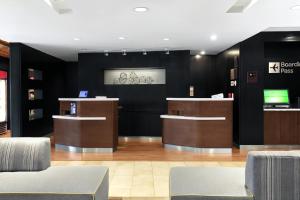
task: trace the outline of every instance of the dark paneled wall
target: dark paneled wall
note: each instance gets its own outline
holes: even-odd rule
[[[67,62],[64,69],[64,77],[65,77],[64,81],[64,85],[65,93],[64,97],[67,98],[77,97],[79,93],[78,84],[78,62]]]
[[[10,79],[10,87],[11,93],[10,97],[11,113],[11,128],[13,136],[33,136],[33,137],[45,135],[52,132],[53,128],[53,124],[52,115],[58,113],[58,98],[64,96],[64,67],[65,63],[63,61],[39,51],[25,45],[18,43],[12,43],[11,46],[10,71],[9,75]],[[28,88],[39,88],[43,89],[43,100],[39,101],[31,102],[28,101]],[[29,121],[28,116],[29,108],[38,108],[40,107],[44,108],[44,118],[39,120]],[[30,82],[28,79],[28,68],[39,69],[43,71],[43,81]]]
[[[195,56],[191,56],[190,59],[190,85],[194,86],[194,93],[195,97],[208,97],[221,91],[221,90],[222,89],[218,88],[216,68],[215,64],[216,56],[212,56],[206,55],[208,56],[201,56],[201,58],[196,58]]]
[[[239,76],[240,80],[239,95],[239,144],[244,145],[259,145],[264,143],[263,130],[263,125],[264,121],[263,116],[263,89],[267,88],[272,89],[284,88],[289,89],[292,102],[295,102],[297,96],[300,96],[300,91],[299,87],[300,83],[299,71],[291,75],[277,74],[268,74],[268,62],[273,61],[282,62],[280,61],[293,62],[300,61],[300,47],[299,42],[288,41],[291,35],[295,38],[299,38],[299,32],[262,32],[240,43],[240,66]],[[258,76],[258,81],[255,83],[247,83],[247,72],[256,72]]]
[[[120,120],[119,135],[142,136],[161,136],[161,124],[160,115],[166,113],[166,97],[185,97],[188,95],[189,81],[189,75],[190,55],[189,51],[175,51],[167,55],[163,52],[149,52],[145,57],[141,52],[135,53],[129,53],[125,56],[119,53],[112,53],[107,56],[100,53],[93,53],[79,54],[78,76],[79,74],[78,84],[79,90],[88,90],[91,97],[100,96],[116,97],[120,98]],[[104,85],[104,70],[114,68],[166,68],[166,85],[122,85],[118,86]]]
[[[240,47],[238,43],[237,45],[233,46],[217,55],[215,58],[215,70],[216,76],[214,80],[214,93],[224,93],[225,97],[228,97],[228,93],[234,93],[233,113],[233,139],[235,144],[239,144],[239,87],[240,83],[239,76],[237,76],[237,86],[233,88],[230,84],[230,70],[234,68],[237,68],[239,74],[240,68],[240,63],[239,61],[240,57],[239,55]]]

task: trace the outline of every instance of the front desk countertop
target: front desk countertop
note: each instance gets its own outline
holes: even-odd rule
[[[235,99],[231,98],[221,98],[219,99],[215,98],[217,99],[211,98],[166,98],[167,101],[232,101]]]
[[[203,117],[187,116],[171,115],[160,115],[160,118],[165,119],[169,119],[186,120],[203,121],[207,121],[222,120],[226,120],[226,118],[224,117]]]
[[[273,112],[278,111],[284,112],[285,111],[300,111],[300,108],[265,108],[264,111],[269,111]]]
[[[83,117],[71,116],[57,115],[53,115],[52,118],[55,119],[59,119],[74,120],[83,120],[81,121],[87,120],[85,121],[92,120],[90,121],[95,120],[99,120],[103,121],[106,120],[106,117]]]

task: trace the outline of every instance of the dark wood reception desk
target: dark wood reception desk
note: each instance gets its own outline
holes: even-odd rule
[[[53,116],[54,122],[54,138],[56,149],[61,149],[78,152],[112,152],[117,149],[118,141],[118,98],[60,98],[60,115]]]
[[[300,108],[288,108],[284,109],[264,109],[264,144],[267,145],[300,145]]]
[[[232,145],[233,129],[232,111],[233,109],[233,99],[227,98],[221,99],[199,98],[167,98],[168,104],[168,115],[161,115],[163,122],[163,142],[165,147],[181,149],[205,151],[207,150],[211,151],[212,149],[216,152],[231,152]]]

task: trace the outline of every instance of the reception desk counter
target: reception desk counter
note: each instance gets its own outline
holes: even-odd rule
[[[112,152],[117,149],[118,141],[118,98],[62,98],[59,99],[60,105],[60,115],[53,116],[54,122],[54,138],[56,149],[62,149],[77,152]]]
[[[275,108],[277,109],[264,109],[264,144],[267,145],[300,145],[300,108],[285,108],[281,109]]]
[[[229,98],[220,99],[200,98],[167,98],[168,104],[168,115],[161,115],[163,122],[163,142],[165,146],[169,148],[184,149],[196,151],[210,152],[214,149],[214,152],[225,152],[223,153],[231,152],[232,144],[232,130],[233,124],[232,119],[233,99]]]

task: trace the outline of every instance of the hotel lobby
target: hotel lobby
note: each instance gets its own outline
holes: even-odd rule
[[[300,0],[295,0],[166,0],[162,1],[146,0],[91,0],[87,1],[73,0],[30,0],[24,1],[2,0],[0,10],[1,25],[0,37],[0,200],[202,200],[300,200]]]

